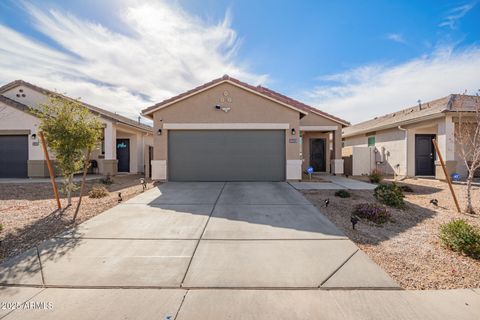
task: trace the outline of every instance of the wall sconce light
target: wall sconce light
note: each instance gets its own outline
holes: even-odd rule
[[[32,141],[33,140],[36,140],[37,136],[34,132],[31,136]]]
[[[295,128],[292,128],[291,131],[291,135],[295,135],[296,133],[296,132]]]
[[[157,134],[158,135],[162,135],[162,129],[158,129]]]

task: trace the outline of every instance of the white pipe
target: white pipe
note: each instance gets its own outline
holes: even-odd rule
[[[398,129],[405,132],[405,176],[404,174],[405,178],[408,174],[408,139],[408,129],[402,128],[402,126],[398,126]]]

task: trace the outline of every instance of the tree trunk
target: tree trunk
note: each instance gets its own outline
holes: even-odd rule
[[[73,174],[70,174],[67,179],[66,191],[67,193],[67,206],[70,206],[72,201],[71,199],[72,195],[72,190],[73,178]]]
[[[81,205],[84,189],[86,177],[89,165],[91,151],[89,150],[88,150],[86,159],[84,161],[83,173],[81,185],[80,190],[79,200],[73,217],[73,221],[75,221]]]
[[[473,214],[475,213],[472,203],[471,191],[472,183],[474,175],[474,170],[470,170],[467,179],[467,202],[466,213]]]

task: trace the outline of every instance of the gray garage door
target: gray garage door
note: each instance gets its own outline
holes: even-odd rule
[[[6,136],[0,135],[0,178],[20,178],[27,177],[28,146],[28,135],[10,135]]]
[[[201,130],[197,131],[168,131],[168,160],[169,180],[175,181],[285,181],[285,132],[281,130],[218,130],[206,131]]]

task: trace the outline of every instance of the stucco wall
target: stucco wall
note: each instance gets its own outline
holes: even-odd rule
[[[24,86],[20,85],[5,92],[2,95],[31,107],[36,107],[41,104],[48,103],[49,99],[46,95],[43,94]],[[22,96],[24,93],[25,97]],[[20,95],[19,97],[16,95]]]
[[[28,148],[29,160],[44,160],[43,150],[39,142],[38,135],[36,140],[31,140],[31,134],[38,134],[37,129],[39,124],[39,120],[35,117],[29,114],[4,104],[0,101],[0,135],[2,133],[10,132],[13,130],[26,130],[30,132],[30,135],[28,141]]]
[[[117,132],[122,125],[115,123],[108,119],[101,117],[100,120],[105,126],[105,154],[102,154],[100,147],[92,152],[92,159],[98,160],[99,172],[104,174],[104,161],[108,162],[109,166],[115,165],[116,153],[116,138],[130,138],[130,172],[135,173],[144,171],[144,146],[146,141],[153,145],[152,135],[146,136],[145,133],[138,131],[128,126],[117,135]],[[36,107],[42,104],[50,102],[48,96],[21,85],[4,92],[3,95],[11,99],[19,102],[31,107]],[[31,115],[10,107],[16,113],[9,116],[9,121],[4,123],[0,118],[0,130],[7,129],[14,129],[18,130],[24,128],[28,129],[35,134],[39,120]],[[30,160],[44,160],[43,153],[41,146],[34,147],[29,139],[29,154]],[[50,154],[51,158],[54,159],[54,155]]]
[[[300,160],[300,151],[298,142],[299,126],[299,113],[272,101],[254,94],[236,86],[226,83],[221,84],[165,108],[159,110],[154,113],[154,132],[157,132],[166,123],[288,123],[290,128],[286,134],[286,159]],[[155,135],[154,142],[154,156],[155,160],[167,160],[167,144],[168,130],[163,130],[162,135]],[[228,97],[232,98],[232,103],[220,102],[226,90],[228,93]],[[229,112],[215,109],[215,105],[219,105],[226,106],[231,108]],[[296,129],[295,135],[291,135],[290,131],[291,127]],[[296,139],[297,143],[289,143],[290,139]]]
[[[374,134],[376,141],[375,146],[379,152],[376,157],[376,161],[384,149],[384,163],[376,166],[386,173],[401,175],[415,176],[415,135],[420,134],[432,134],[437,135],[439,126],[445,119],[441,118],[432,120],[420,122],[401,127],[407,130],[407,138],[404,131],[397,128],[379,131]],[[368,144],[368,137],[364,134],[345,138],[344,143],[344,147],[366,147]],[[408,144],[407,149],[405,146]],[[353,161],[356,161],[354,157]]]
[[[341,125],[331,120],[314,113],[310,112],[300,120],[300,125],[303,126],[337,126],[341,127]]]

